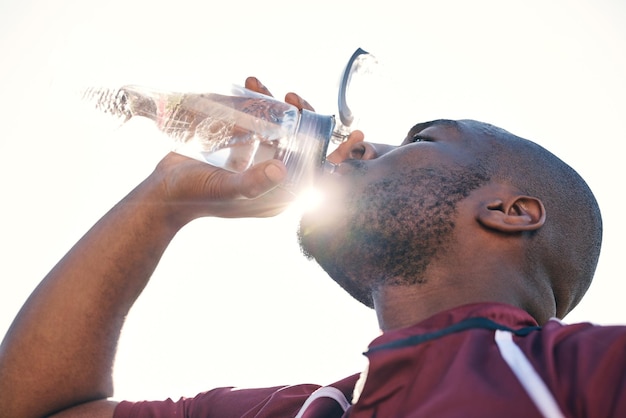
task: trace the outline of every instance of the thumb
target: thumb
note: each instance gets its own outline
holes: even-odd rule
[[[238,188],[241,195],[246,198],[256,198],[271,190],[285,180],[287,174],[287,170],[283,163],[277,160],[270,160],[254,165],[240,175]]]

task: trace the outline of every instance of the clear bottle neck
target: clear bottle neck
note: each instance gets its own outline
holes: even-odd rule
[[[312,184],[315,178],[321,171],[326,163],[326,155],[330,141],[332,137],[335,126],[335,120],[334,116],[321,115],[307,110],[302,110],[296,133],[284,157],[284,161],[290,174],[287,180],[288,184],[300,188]]]

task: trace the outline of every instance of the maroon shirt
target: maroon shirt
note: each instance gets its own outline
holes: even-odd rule
[[[529,314],[511,306],[499,304],[471,304],[440,313],[414,326],[385,333],[373,341],[368,350],[369,369],[356,391],[358,399],[352,406],[352,393],[359,375],[351,376],[328,387],[313,385],[285,386],[261,389],[234,390],[230,388],[221,388],[176,401],[120,403],[115,412],[114,418],[173,417],[244,417],[251,418],[274,417],[324,418],[455,417],[626,417],[626,326],[603,327],[587,324],[565,325],[554,319],[540,328]]]

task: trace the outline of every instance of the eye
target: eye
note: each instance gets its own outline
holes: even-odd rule
[[[414,135],[411,138],[410,143],[424,142],[429,141],[429,138],[426,137],[421,135],[419,133]]]
[[[409,132],[402,144],[405,145],[414,143],[425,142],[434,142],[435,140],[434,138],[429,135],[425,135],[421,133],[421,130],[413,134]]]

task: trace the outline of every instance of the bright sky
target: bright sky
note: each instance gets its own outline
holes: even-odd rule
[[[88,85],[140,84],[160,88],[205,91],[212,85],[242,83],[247,75],[256,75],[280,97],[295,89],[322,113],[335,113],[337,81],[347,59],[358,46],[370,51],[383,63],[388,88],[371,94],[371,115],[361,125],[371,141],[398,143],[412,123],[437,118],[471,118],[489,122],[536,141],[563,158],[587,179],[602,206],[605,224],[605,243],[596,279],[584,302],[565,319],[570,322],[626,323],[623,299],[623,195],[613,190],[624,182],[622,151],[626,110],[626,4],[620,0],[490,1],[318,1],[314,2],[233,0],[217,2],[125,0],[90,2],[75,0],[1,0],[0,5],[0,90],[2,222],[0,277],[0,336],[5,332],[24,299],[59,258],[106,211],[151,171],[167,148],[149,124],[133,123],[117,130],[80,110],[75,92]],[[129,316],[120,345],[115,377],[118,400],[186,396],[221,385],[253,386],[308,382],[328,383],[360,370],[364,365],[361,353],[377,332],[374,314],[345,295],[320,269],[300,256],[294,236],[295,210],[270,220],[198,220],[182,230],[166,253],[151,282]]]

